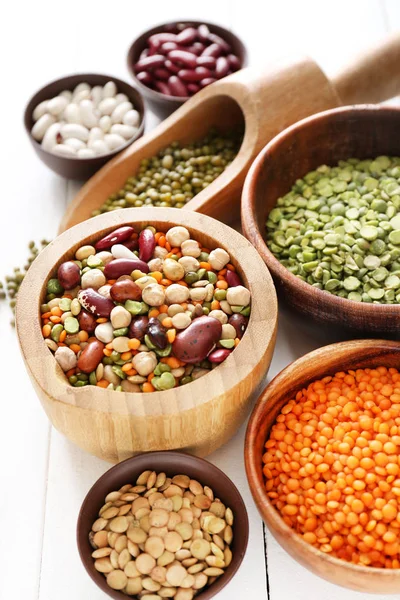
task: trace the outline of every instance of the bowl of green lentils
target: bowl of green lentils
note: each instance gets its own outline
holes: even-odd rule
[[[316,321],[360,332],[397,334],[400,315],[400,108],[369,105],[358,105],[329,110],[309,117],[288,128],[276,137],[260,152],[247,176],[242,197],[242,222],[244,233],[260,253],[273,275],[280,296],[292,307]]]

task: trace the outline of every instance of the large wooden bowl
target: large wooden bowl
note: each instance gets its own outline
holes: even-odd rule
[[[307,543],[285,523],[271,503],[265,491],[264,479],[262,471],[262,457],[264,453],[264,445],[273,424],[282,407],[300,390],[316,379],[344,370],[382,366],[400,368],[400,343],[381,340],[359,340],[330,345],[309,353],[291,364],[273,379],[260,396],[251,416],[246,434],[245,449],[246,471],[250,488],[257,507],[264,521],[273,535],[286,551],[299,563],[317,575],[333,583],[359,591],[372,593],[400,593],[400,569],[390,569],[363,567],[329,556]]]
[[[281,264],[267,247],[265,240],[267,215],[276,204],[277,199],[289,192],[296,180],[323,164],[334,166],[340,161],[353,157],[363,159],[383,155],[400,156],[400,108],[368,105],[357,105],[329,110],[307,118],[290,127],[276,137],[263,149],[254,162],[245,181],[242,198],[242,224],[244,233],[256,248],[271,271],[279,293],[291,307],[324,324],[341,326],[362,332],[398,334],[400,319],[400,305],[371,304],[351,301],[318,289],[299,279]]]
[[[35,389],[50,419],[56,428],[81,447],[93,454],[108,461],[117,462],[140,452],[155,450],[180,449],[201,456],[207,455],[224,443],[234,434],[247,415],[250,406],[251,396],[268,370],[275,342],[277,318],[277,304],[274,286],[266,266],[250,243],[237,232],[211,218],[184,210],[155,208],[151,209],[126,209],[99,216],[69,230],[54,240],[37,258],[30,269],[18,294],[16,317],[19,340],[25,363]],[[224,363],[203,378],[172,390],[147,394],[111,391],[92,386],[77,388],[72,387],[43,341],[39,319],[39,309],[44,297],[46,282],[62,262],[71,258],[79,246],[91,243],[123,224],[132,224],[141,227],[151,223],[159,230],[166,230],[176,224],[188,227],[194,237],[206,246],[221,246],[230,253],[232,261],[252,294],[252,312],[247,330],[239,345]]]

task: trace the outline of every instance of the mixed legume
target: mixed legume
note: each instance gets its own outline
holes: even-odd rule
[[[300,391],[282,409],[271,430],[263,459],[266,490],[269,498],[286,523],[302,536],[304,540],[325,553],[354,563],[373,567],[400,568],[400,372],[395,368],[377,367],[337,373],[314,382]]]
[[[93,211],[93,216],[116,209],[146,206],[153,206],[181,208],[198,193],[204,189],[218,177],[234,159],[239,149],[243,135],[237,133],[224,135],[211,131],[204,139],[182,146],[176,141],[155,156],[141,160],[138,172],[127,180],[123,188],[109,197],[107,201],[97,210]]]
[[[350,159],[339,163],[336,167],[322,166],[296,181],[290,192],[278,200],[276,207],[269,213],[267,224],[267,244],[270,250],[288,270],[314,287],[353,301],[392,304],[400,303],[400,158],[381,156],[373,160]]]
[[[100,387],[131,392],[149,392],[165,390],[188,383],[204,375],[226,359],[238,344],[247,326],[250,309],[250,292],[242,284],[228,253],[222,248],[209,249],[201,246],[184,226],[171,227],[165,234],[147,226],[138,233],[131,226],[123,226],[102,238],[94,246],[86,245],[78,248],[73,259],[62,263],[54,277],[47,282],[47,296],[41,308],[42,330],[46,343],[73,386],[96,385]]]
[[[135,485],[128,484],[108,494],[89,535],[89,540],[94,550],[92,554],[96,570],[104,574],[111,588],[139,598],[145,596],[153,600],[172,597],[176,600],[191,600],[199,591],[212,584],[230,564],[232,559],[231,545],[233,538],[232,526],[234,518],[232,510],[215,497],[212,489],[182,474],[170,478],[164,473],[145,471],[138,478]]]

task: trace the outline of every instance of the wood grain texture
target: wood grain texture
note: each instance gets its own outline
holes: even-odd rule
[[[236,432],[248,413],[252,395],[268,370],[275,342],[277,315],[277,306],[274,286],[267,269],[255,250],[245,238],[230,228],[208,217],[177,209],[126,209],[97,217],[66,232],[49,245],[34,262],[18,294],[17,327],[22,353],[33,384],[52,423],[62,432],[81,447],[101,458],[116,462],[142,451],[173,449],[179,448],[201,456],[207,455],[224,443]],[[252,294],[252,312],[247,330],[238,347],[223,364],[202,379],[169,391],[147,394],[116,392],[95,387],[75,388],[68,384],[62,371],[43,341],[39,319],[39,307],[45,292],[45,283],[61,262],[73,256],[78,247],[96,240],[121,225],[127,223],[142,226],[152,223],[158,230],[166,230],[174,224],[187,226],[194,237],[207,247],[221,246],[228,251],[244,282]]]
[[[355,157],[362,159],[383,155],[400,156],[400,142],[398,134],[400,124],[400,109],[395,107],[379,107],[372,105],[361,105],[357,107],[345,107],[332,110],[307,118],[284,131],[267,145],[254,162],[245,182],[242,198],[242,224],[244,233],[256,248],[265,261],[271,272],[281,297],[292,307],[307,316],[323,324],[340,326],[359,332],[380,333],[384,332],[393,336],[398,335],[400,319],[400,305],[373,304],[350,301],[311,286],[288,271],[269,250],[264,240],[266,232],[265,225],[268,213],[276,204],[277,199],[289,192],[295,181],[322,164],[336,165],[339,160]]]
[[[271,381],[259,398],[249,421],[245,443],[245,465],[250,488],[257,507],[264,521],[273,535],[287,552],[297,561],[315,574],[331,582],[357,591],[392,594],[400,592],[400,569],[380,569],[355,565],[327,555],[306,542],[285,523],[266,495],[262,470],[262,458],[264,451],[264,445],[271,428],[282,408],[290,399],[294,398],[297,391],[305,387],[313,381],[334,373],[351,369],[384,366],[398,368],[400,363],[400,343],[381,340],[359,340],[329,345],[309,353],[288,366]]]

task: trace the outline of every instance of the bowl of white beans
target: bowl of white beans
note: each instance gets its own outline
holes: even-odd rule
[[[122,80],[111,76],[99,74],[78,74],[61,78],[48,84],[35,93],[27,104],[24,115],[24,124],[30,140],[39,158],[51,169],[63,177],[85,181],[113,157],[143,135],[144,127],[144,103],[140,92]]]

